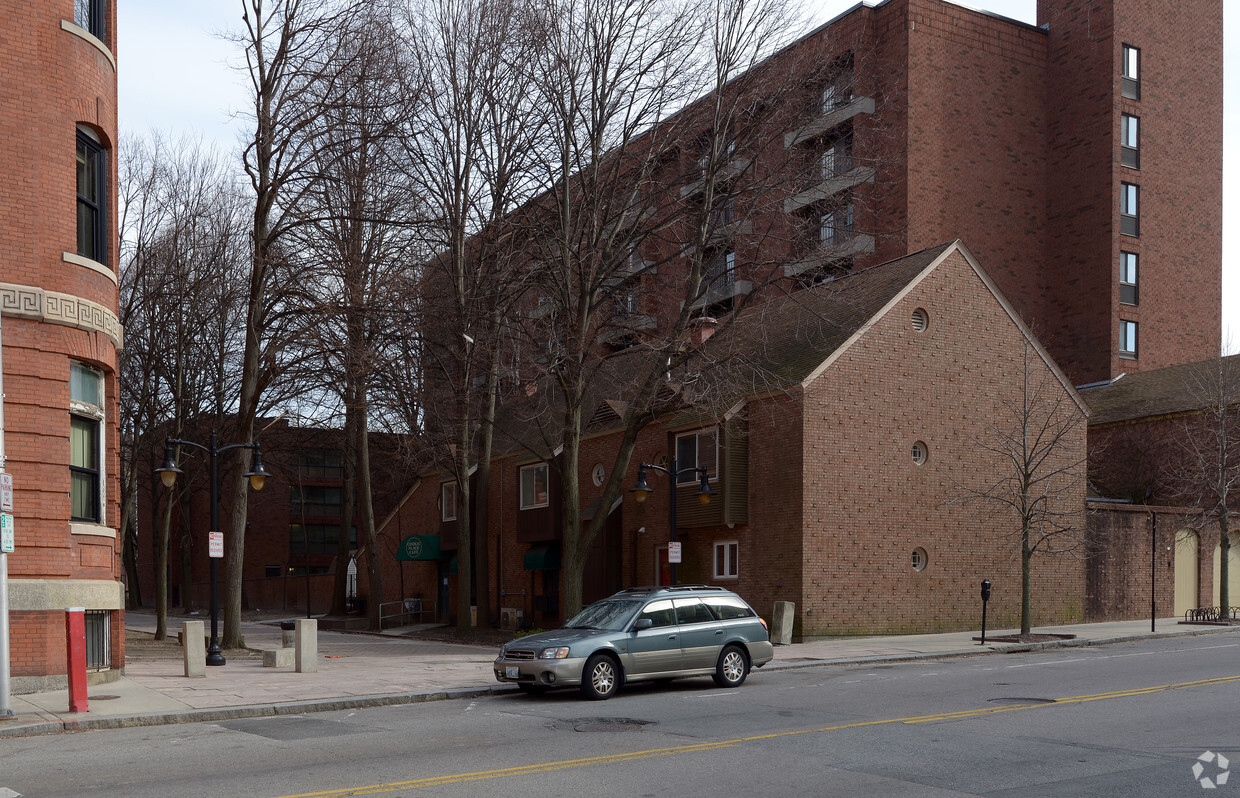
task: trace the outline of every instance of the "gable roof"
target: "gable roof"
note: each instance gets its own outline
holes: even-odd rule
[[[1197,411],[1204,407],[1203,388],[1217,379],[1216,368],[1228,369],[1240,381],[1240,355],[1231,355],[1224,358],[1205,360],[1123,375],[1107,384],[1083,388],[1080,393],[1091,408],[1090,426],[1094,426],[1138,419]]]

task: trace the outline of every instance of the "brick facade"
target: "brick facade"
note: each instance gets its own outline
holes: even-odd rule
[[[0,311],[4,390],[4,469],[14,477],[16,549],[9,557],[11,687],[16,694],[65,685],[64,608],[70,606],[110,611],[111,665],[98,679],[119,673],[124,664],[123,599],[116,529],[119,523],[119,473],[116,366],[122,333],[118,322],[116,184],[117,81],[114,61],[116,8],[109,2],[100,40],[74,23],[74,1],[3,4],[7,31],[0,53],[0,136],[3,167],[0,179],[5,225],[0,235]],[[102,418],[99,424],[98,522],[70,521],[70,370],[73,363],[87,366],[102,376]],[[104,151],[102,199],[103,248],[94,259],[79,256],[75,158],[79,129]]]

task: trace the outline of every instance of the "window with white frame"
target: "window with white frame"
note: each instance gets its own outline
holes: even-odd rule
[[[1122,114],[1121,119],[1121,164],[1126,167],[1139,168],[1139,119],[1136,115]]]
[[[1139,236],[1139,186],[1135,184],[1124,182],[1121,186],[1120,210],[1121,214],[1121,226],[1120,231],[1122,235]]]
[[[1137,305],[1139,297],[1138,286],[1138,253],[1122,252],[1120,254],[1120,300],[1122,304]]]
[[[1123,97],[1135,100],[1140,100],[1140,49],[1128,44],[1123,44],[1121,56],[1121,93]]]
[[[444,522],[456,520],[457,502],[457,487],[455,481],[451,481],[441,483],[441,517]]]
[[[686,484],[700,481],[699,475],[686,469],[706,467],[709,480],[715,480],[718,476],[717,464],[718,458],[718,433],[716,427],[675,436],[677,467],[680,472],[677,484]]]
[[[549,470],[546,462],[520,468],[520,509],[529,509],[545,507],[549,505],[549,495],[548,484]]]
[[[738,541],[719,541],[714,544],[714,579],[721,579],[738,578]]]
[[[72,521],[102,523],[102,490],[103,480],[102,459],[104,407],[103,373],[83,364],[72,363],[70,369],[70,500]]]
[[[1138,322],[1126,320],[1120,320],[1120,353],[1121,357],[1136,359],[1138,352]]]

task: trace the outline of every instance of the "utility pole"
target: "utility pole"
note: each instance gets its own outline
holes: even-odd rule
[[[0,577],[0,717],[9,717],[15,715],[11,706],[10,689],[9,607],[8,571],[7,558],[11,542],[6,535],[0,533]],[[3,480],[6,473],[6,456],[4,432],[4,408],[2,322],[0,322],[0,480]],[[6,503],[6,509],[0,512],[5,517],[0,520],[12,533],[12,506]],[[6,497],[11,496],[11,491],[2,491]]]

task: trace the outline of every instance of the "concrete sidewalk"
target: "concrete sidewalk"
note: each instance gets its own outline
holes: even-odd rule
[[[69,713],[67,689],[12,697],[14,717],[0,718],[0,737],[303,713],[467,697],[516,690],[494,680],[491,668],[496,648],[424,641],[401,636],[396,629],[380,635],[319,631],[318,673],[296,673],[293,668],[263,668],[261,659],[232,659],[223,667],[207,668],[205,678],[186,678],[181,658],[128,661],[122,679],[89,688],[89,712]],[[853,664],[1017,652],[1045,648],[1091,645],[1176,636],[1240,633],[1240,628],[1184,625],[1171,618],[1159,620],[1152,634],[1148,620],[1036,628],[1035,633],[1075,635],[1073,639],[1039,643],[993,643],[991,638],[1012,633],[1012,629],[989,632],[985,647],[976,642],[974,632],[915,635],[838,638],[776,647],[776,658],[763,671],[834,664]],[[243,634],[250,649],[279,648],[282,640],[278,623],[243,623]],[[131,630],[154,631],[154,615],[127,612],[126,623]]]

